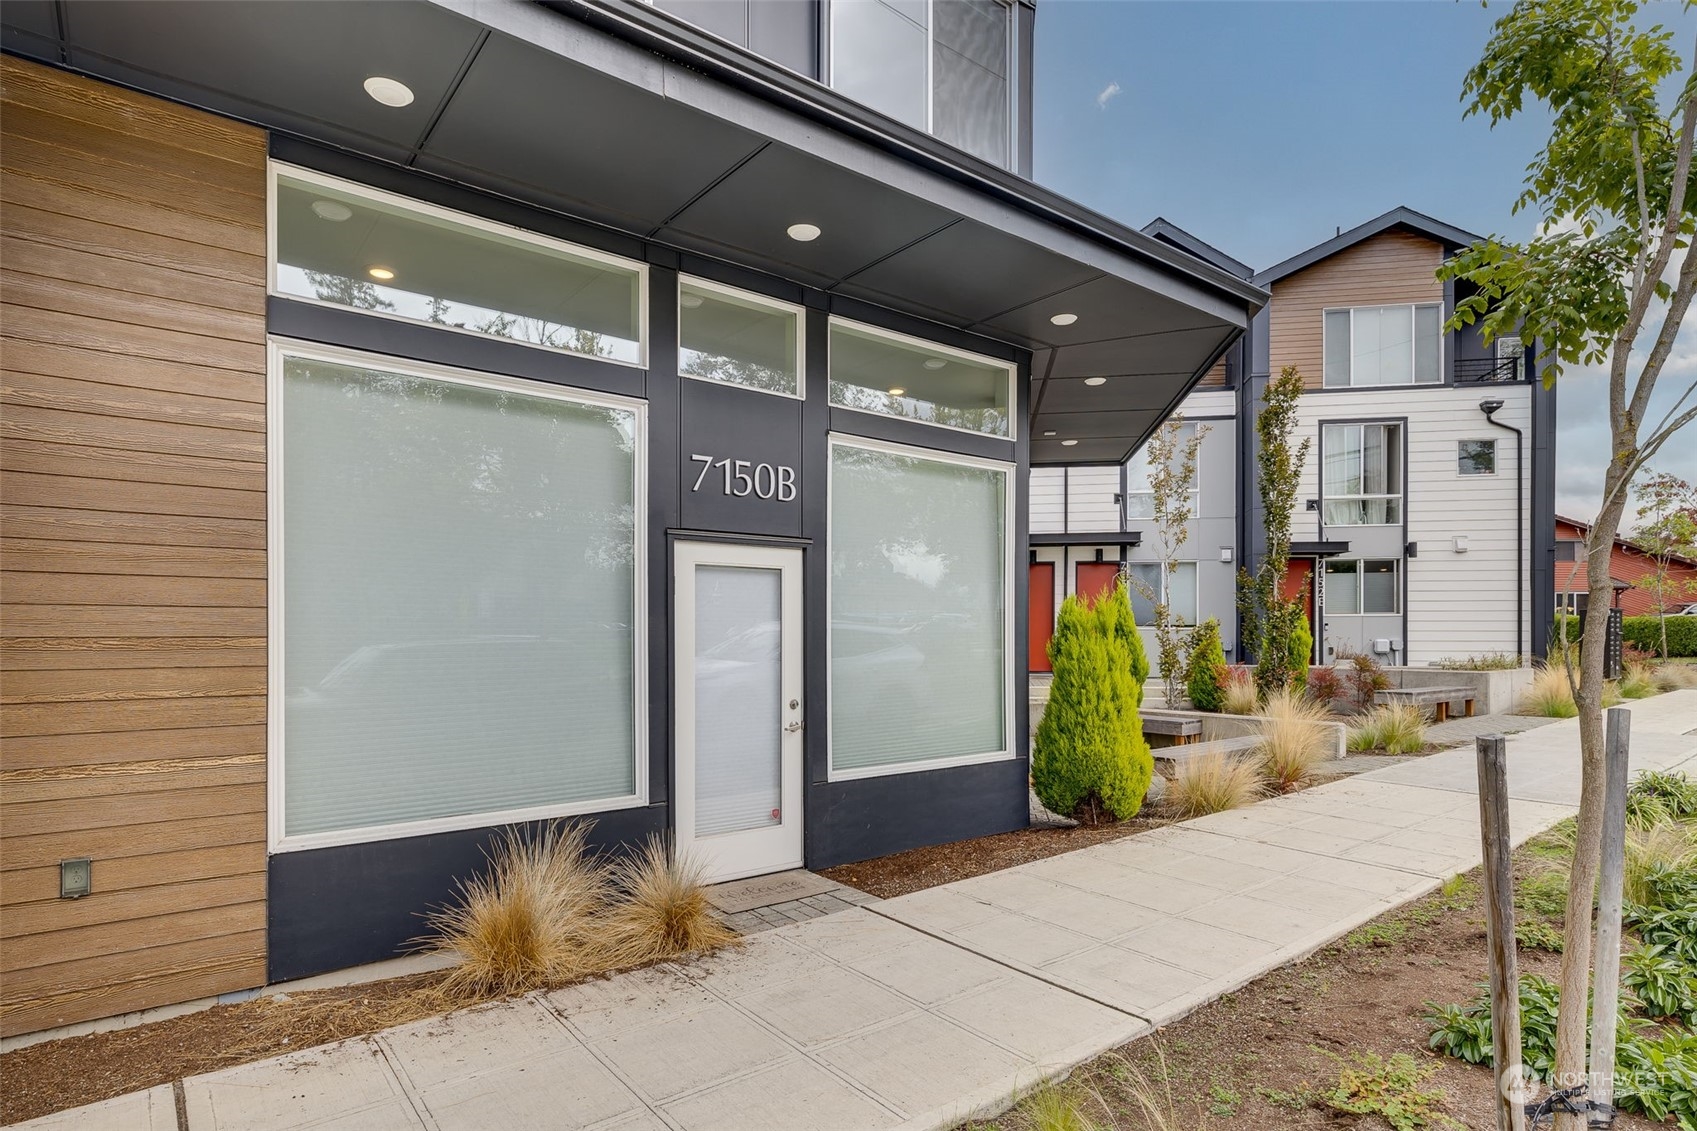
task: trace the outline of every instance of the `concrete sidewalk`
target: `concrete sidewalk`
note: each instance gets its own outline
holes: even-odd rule
[[[706,961],[661,967],[454,1015],[181,1082],[191,1131],[471,1129],[769,1129],[942,1128],[1001,1105],[1036,1082],[1150,1030],[1325,944],[1478,863],[1480,853],[1471,750],[1464,748],[1165,829],[769,931]],[[1577,724],[1567,721],[1509,739],[1513,837],[1523,841],[1571,812],[1578,795]],[[1697,770],[1697,691],[1666,694],[1633,705],[1633,766]],[[164,1131],[178,1126],[174,1090],[164,1086],[23,1126]]]

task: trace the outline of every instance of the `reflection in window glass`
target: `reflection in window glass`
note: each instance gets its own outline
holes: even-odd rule
[[[838,442],[832,448],[830,536],[831,765],[840,772],[1006,752],[1006,712],[1009,675],[1006,650],[1007,472],[1000,468],[962,464]]]
[[[1324,606],[1327,615],[1394,614],[1398,612],[1398,563],[1395,559],[1377,560],[1357,560],[1333,559],[1326,562]]]
[[[800,314],[797,310],[751,296],[683,279],[680,283],[680,344],[679,371],[685,375],[793,396],[801,395],[799,343]]]
[[[1329,310],[1324,313],[1323,384],[1328,387],[1357,387],[1442,382],[1441,305],[1419,304]]]
[[[1397,612],[1397,563],[1393,560],[1367,560],[1362,563],[1361,586],[1362,612],[1368,614],[1393,614]]]
[[[1127,463],[1127,489],[1125,499],[1125,518],[1155,518],[1154,495],[1150,477],[1151,467],[1147,444],[1136,452]],[[1181,455],[1196,434],[1196,423],[1186,422],[1180,428],[1178,441],[1174,449],[1175,456]],[[1199,498],[1202,463],[1199,457],[1191,482],[1192,512],[1194,518]],[[1177,470],[1179,463],[1176,459],[1172,467]]]
[[[284,823],[289,836],[625,798],[636,794],[635,675],[637,670],[635,490],[640,420],[633,410],[290,356],[284,362],[282,402]]]
[[[1401,425],[1375,423],[1367,424],[1325,424],[1322,436],[1323,460],[1324,522],[1328,525],[1395,525],[1401,522],[1402,468]]]
[[[1127,563],[1128,588],[1136,624],[1144,630],[1153,627],[1155,620],[1155,598],[1161,594],[1162,564],[1155,562]],[[1179,624],[1195,624],[1198,617],[1197,562],[1173,562],[1166,574],[1165,597],[1172,615]]]
[[[1490,475],[1496,472],[1496,442],[1492,440],[1463,440],[1458,442],[1458,472],[1462,475]]]
[[[833,319],[830,332],[830,392],[833,405],[1005,437],[1010,437],[1009,407],[1012,388],[1012,366],[894,336]]]
[[[831,28],[831,86],[843,94],[887,115],[923,130],[928,130],[928,50],[927,4],[922,0],[835,0],[829,5]]]
[[[1324,605],[1327,615],[1344,615],[1359,614],[1360,608],[1359,561],[1333,559],[1325,562],[1324,595]]]
[[[998,0],[935,0],[933,132],[937,137],[997,165],[1008,165],[1010,99],[1008,83],[1009,25],[1012,8]]]
[[[642,364],[641,268],[439,216],[395,200],[283,174],[278,175],[276,193],[276,288],[281,293],[631,364]]]

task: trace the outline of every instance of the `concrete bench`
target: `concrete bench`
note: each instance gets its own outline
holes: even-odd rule
[[[1259,757],[1263,742],[1259,736],[1242,736],[1189,743],[1151,750],[1157,770],[1165,777],[1172,777],[1181,764],[1221,753],[1230,759]]]
[[[1144,715],[1140,718],[1145,735],[1160,735],[1173,738],[1175,745],[1183,745],[1192,743],[1199,739],[1202,729],[1202,720],[1193,717]]]
[[[1434,707],[1435,721],[1441,723],[1449,720],[1451,704],[1458,701],[1463,702],[1466,718],[1474,715],[1474,690],[1469,687],[1422,687],[1389,689],[1375,692],[1374,699],[1375,704],[1390,705],[1402,704]]]

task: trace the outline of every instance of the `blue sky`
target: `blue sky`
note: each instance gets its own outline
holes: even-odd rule
[[[1462,119],[1461,84],[1507,4],[1374,0],[1042,0],[1038,8],[1036,53],[1035,176],[1041,183],[1134,227],[1161,215],[1256,268],[1266,267],[1397,205],[1406,205],[1468,230],[1524,239],[1538,217],[1510,212],[1526,167],[1544,138],[1548,120],[1536,110],[1492,130],[1483,118]],[[1594,508],[1606,445],[1600,376],[1576,371],[1565,377],[1560,394],[1558,508],[1587,517]],[[1697,374],[1697,317],[1690,317],[1679,348],[1660,385],[1683,390]],[[1679,28],[1678,42],[1688,52],[1697,20],[1669,2],[1649,5],[1643,19]],[[1686,444],[1657,465],[1697,482],[1697,445]]]

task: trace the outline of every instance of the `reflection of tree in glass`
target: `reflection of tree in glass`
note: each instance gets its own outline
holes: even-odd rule
[[[895,395],[847,382],[834,380],[830,383],[832,404],[1000,436],[1008,435],[1007,411],[995,407],[962,409],[912,397]]]
[[[693,376],[768,391],[790,393],[796,392],[796,380],[793,373],[752,362],[685,349],[680,356],[680,372]]]
[[[497,313],[485,321],[472,327],[479,332],[594,356],[609,356],[612,351],[599,333],[533,318]]]
[[[376,286],[368,281],[308,269],[305,273],[318,299],[360,309],[389,311],[394,309],[394,304],[381,297]]]

